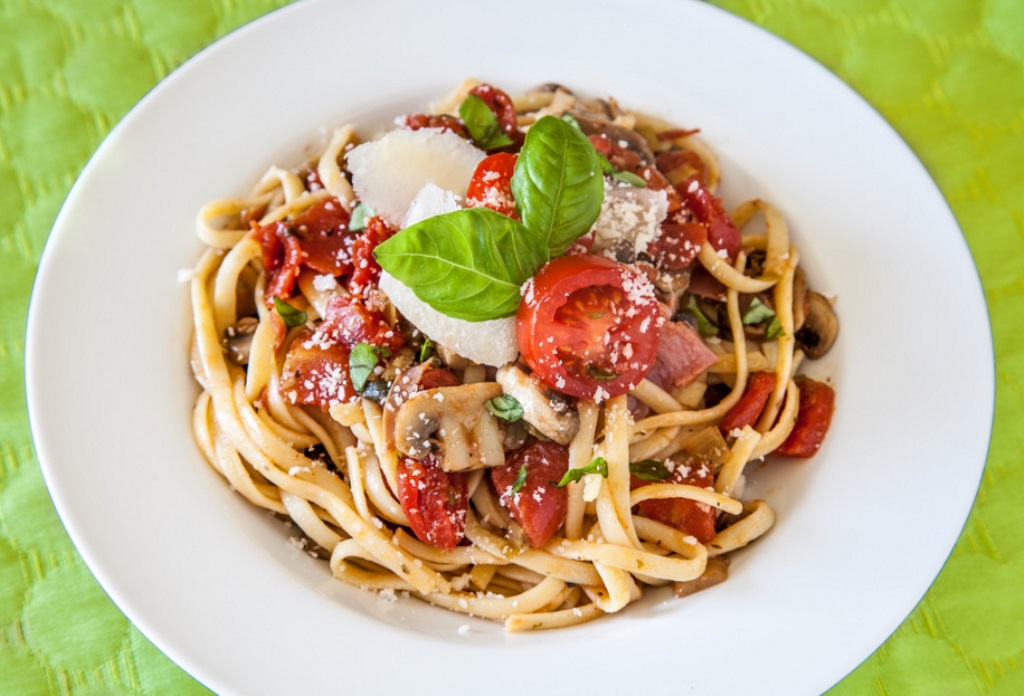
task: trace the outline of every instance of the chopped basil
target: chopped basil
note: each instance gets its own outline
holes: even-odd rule
[[[753,325],[762,323],[771,319],[776,318],[775,312],[758,298],[754,297],[747,311],[741,320],[744,325]]]
[[[522,419],[524,414],[522,406],[514,397],[505,394],[494,398],[485,402],[486,409],[494,416],[510,423]]]
[[[613,371],[607,370],[596,365],[592,364],[587,364],[586,368],[586,372],[588,376],[598,381],[611,381],[617,378],[619,374]]]
[[[554,485],[560,488],[565,486],[572,481],[578,481],[584,476],[588,474],[599,474],[607,479],[608,471],[607,461],[602,457],[595,457],[587,466],[580,468],[569,469],[559,482]]]
[[[719,330],[717,326],[701,311],[695,297],[691,295],[687,305],[687,310],[693,314],[696,318],[698,323],[698,332],[704,337],[717,335]]]
[[[368,343],[359,342],[352,350],[349,356],[349,370],[353,386],[356,391],[362,393],[365,389],[369,379],[380,360],[380,353],[378,348]]]
[[[772,340],[784,334],[778,317],[774,311],[762,302],[759,298],[755,297],[752,301],[748,310],[741,320],[744,325],[754,325],[768,322],[766,329],[766,338]]]
[[[367,219],[375,215],[374,210],[364,203],[359,202],[352,211],[348,227],[349,231],[360,231],[365,229],[367,225]]]
[[[431,356],[434,351],[433,344],[429,337],[425,337],[423,343],[420,348],[418,356],[419,362],[426,362]]]
[[[603,173],[607,174],[614,179],[641,188],[646,188],[647,182],[634,173],[621,170],[614,166],[602,153],[598,152],[597,154]]]
[[[297,309],[290,304],[284,301],[278,296],[274,296],[273,299],[274,308],[282,319],[287,328],[292,328],[306,323],[307,317],[306,312]]]
[[[513,140],[503,132],[501,125],[496,116],[485,100],[475,94],[469,94],[459,106],[459,114],[473,140],[484,150],[490,150],[505,147],[513,144]]]
[[[631,474],[643,480],[652,481],[662,481],[669,477],[671,473],[664,463],[654,459],[646,459],[639,461],[630,463],[629,467]]]
[[[527,469],[525,465],[522,465],[512,486],[510,492],[513,494],[518,493],[523,487],[527,478]]]

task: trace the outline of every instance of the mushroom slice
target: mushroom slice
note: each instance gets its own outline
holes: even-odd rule
[[[237,365],[243,366],[247,365],[253,336],[260,322],[256,317],[246,316],[238,320],[234,325],[227,327],[221,343],[229,360]]]
[[[637,154],[644,165],[652,165],[655,161],[654,154],[645,137],[637,131],[612,123],[610,117],[607,119],[592,112],[588,112],[582,109],[574,107],[568,111],[576,120],[585,135],[603,135]]]
[[[510,364],[497,369],[496,379],[505,393],[517,400],[523,408],[523,419],[543,435],[562,445],[569,445],[579,430],[579,417],[577,412],[568,404],[560,393],[545,387],[519,366],[515,364]]]
[[[839,326],[837,317],[829,301],[822,294],[812,291],[808,291],[807,296],[805,321],[802,328],[796,332],[796,339],[808,358],[817,359],[826,354],[833,344],[836,338]]]
[[[425,457],[436,448],[439,452],[442,470],[452,472],[504,465],[504,434],[498,420],[486,409],[485,402],[502,394],[501,386],[493,382],[478,383],[434,388],[415,393],[402,403],[395,414],[394,427],[395,446],[399,452],[417,459]]]

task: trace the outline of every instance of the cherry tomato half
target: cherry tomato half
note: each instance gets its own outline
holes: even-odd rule
[[[508,454],[505,466],[490,468],[491,479],[498,494],[501,505],[509,509],[513,518],[522,526],[531,546],[536,547],[543,546],[565,522],[568,494],[566,488],[560,488],[551,483],[560,481],[568,469],[568,451],[566,447],[550,441],[533,440],[521,448]],[[517,491],[513,492],[522,467],[526,467],[526,476]]]
[[[558,257],[542,267],[529,284],[516,318],[518,347],[525,361],[542,381],[562,392],[577,397],[600,400],[628,392],[645,376],[655,361],[661,318],[653,287],[646,278],[629,268],[604,257],[588,255]]]
[[[466,198],[468,205],[472,207],[483,206],[518,220],[515,203],[512,192],[511,183],[518,155],[510,153],[496,153],[485,158],[478,164],[468,186]]]

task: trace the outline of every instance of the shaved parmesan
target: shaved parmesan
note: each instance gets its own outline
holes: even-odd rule
[[[405,318],[433,341],[476,363],[499,367],[514,361],[518,355],[515,331],[515,317],[479,322],[470,322],[450,317],[439,312],[415,296],[414,292],[385,271],[381,275],[379,286]]]
[[[453,192],[441,188],[432,182],[427,182],[411,203],[407,211],[403,224],[403,228],[411,226],[423,220],[439,215],[456,211],[461,208],[461,198]]]
[[[616,184],[606,180],[601,212],[594,226],[595,239],[593,248],[594,252],[616,258],[616,252],[628,251],[626,258],[621,260],[631,261],[646,250],[649,244],[659,236],[661,224],[667,216],[668,206],[666,191],[646,188],[639,188],[626,184]]]
[[[347,154],[347,164],[352,176],[353,187],[360,200],[369,206],[394,226],[401,227],[411,204],[426,184],[431,183],[442,189],[464,197],[477,164],[485,157],[485,153],[463,138],[451,132],[430,128],[417,130],[400,129],[389,132],[379,139],[355,147]]]

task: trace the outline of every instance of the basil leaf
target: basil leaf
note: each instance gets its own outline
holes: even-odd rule
[[[762,302],[759,298],[755,297],[752,301],[748,310],[742,318],[743,325],[753,325],[762,323],[771,319],[775,319],[776,315],[774,311]]]
[[[367,223],[367,219],[375,215],[374,210],[364,203],[359,202],[352,211],[348,228],[349,231],[360,231],[366,229]]]
[[[586,372],[588,376],[598,381],[611,381],[617,378],[619,374],[613,371],[607,370],[596,365],[592,364],[586,364]]]
[[[607,479],[608,473],[607,461],[602,457],[595,457],[587,466],[580,468],[569,469],[559,482],[553,485],[560,488],[565,486],[572,481],[579,481],[584,475],[591,474],[599,474]]]
[[[485,402],[485,407],[490,413],[496,417],[511,423],[519,420],[523,418],[524,412],[521,404],[513,397],[506,394],[491,399]]]
[[[513,494],[518,493],[523,487],[527,478],[527,469],[525,465],[522,465],[512,486],[510,492]]]
[[[636,462],[631,462],[629,466],[630,473],[643,480],[659,482],[667,479],[671,474],[665,464],[655,459],[647,459]]]
[[[691,295],[687,306],[687,310],[694,314],[697,319],[698,325],[698,332],[703,336],[713,336],[718,334],[718,327],[708,319],[700,309],[695,297]]]
[[[603,153],[597,152],[598,159],[603,173],[607,174],[612,178],[639,188],[647,188],[647,182],[642,178],[634,173],[621,170],[614,166]]]
[[[349,367],[350,375],[354,389],[358,392],[363,392],[369,379],[380,360],[380,355],[376,347],[368,343],[359,342],[352,350],[349,356]]]
[[[419,362],[426,362],[433,352],[433,344],[429,337],[425,337],[423,343],[420,348],[418,356]]]
[[[520,303],[520,286],[547,261],[547,248],[543,241],[513,219],[484,207],[477,207],[432,217],[405,229],[378,246],[373,253],[381,267],[413,291],[418,298],[447,316],[473,322],[484,321],[514,315]]]
[[[597,175],[601,166],[594,148],[587,137],[576,127],[554,116],[544,116],[530,127],[515,166],[511,186],[521,220],[526,227],[541,238],[550,250],[548,258],[558,257],[577,238],[588,232],[600,213],[604,192],[603,177]]]
[[[513,140],[503,132],[501,125],[493,111],[482,98],[470,93],[459,106],[459,114],[473,140],[483,149],[488,150],[501,148],[513,144]]]
[[[577,119],[568,113],[563,113],[561,116],[561,120],[562,120],[581,132],[583,131]]]
[[[781,324],[777,316],[773,316],[766,330],[766,337],[769,341],[785,334],[784,333]]]
[[[274,307],[287,328],[292,328],[306,323],[307,317],[306,312],[297,309],[290,304],[284,301],[278,296],[274,296],[273,301]]]

